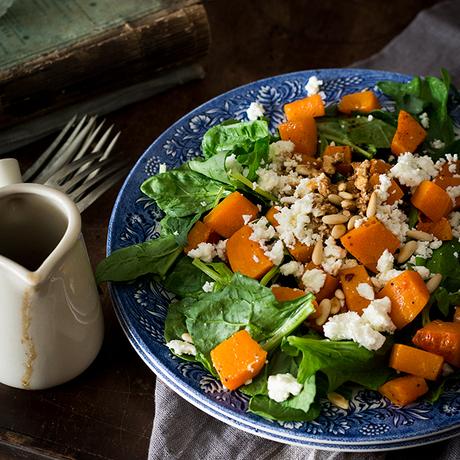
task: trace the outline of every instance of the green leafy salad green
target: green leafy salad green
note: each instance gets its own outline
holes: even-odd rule
[[[460,323],[456,323],[456,307],[460,305],[460,163],[457,157],[460,147],[448,109],[454,91],[448,73],[443,70],[441,77],[417,77],[406,83],[384,81],[376,85],[391,104],[371,107],[357,105],[348,113],[337,101],[324,104],[317,94],[305,95],[324,107],[324,115],[315,116],[315,151],[306,153],[298,140],[304,129],[301,118],[288,120],[280,131],[270,131],[268,120],[262,116],[248,121],[228,120],[209,129],[201,139],[201,155],[177,167],[148,178],[139,189],[164,212],[158,238],[115,251],[97,266],[96,281],[128,282],[140,277],[154,278],[177,297],[169,306],[164,332],[165,340],[172,352],[184,359],[200,363],[215,377],[228,382],[250,397],[249,411],[271,420],[306,421],[318,418],[322,397],[346,409],[354,385],[379,390],[397,404],[412,402],[415,398],[381,390],[383,385],[409,373],[424,378],[416,369],[399,368],[392,355],[395,343],[413,347],[412,337],[426,326],[438,322],[458,325],[458,336],[451,336],[459,354],[458,365],[434,338],[423,350],[443,356],[443,369],[428,385],[427,400],[435,402],[447,384],[460,376]],[[250,338],[268,357],[258,374],[251,365],[240,365],[237,347],[226,363],[217,363],[212,351],[226,346],[239,331],[248,331]],[[344,237],[377,220],[396,243],[382,247],[371,262],[353,246],[347,246]],[[407,317],[404,293],[394,294],[389,283],[408,272],[413,272],[428,300],[404,323],[396,314]],[[425,181],[447,196],[446,212],[436,221],[417,199],[417,191]],[[401,114],[407,114],[423,137],[410,151],[395,152],[395,139],[408,140],[401,133]],[[246,212],[234,205],[221,220],[223,226],[234,229],[228,235],[212,226],[209,216],[236,194]],[[347,274],[360,266],[364,281],[353,283]],[[196,241],[190,236],[201,227],[209,230]],[[399,193],[399,199],[390,201],[392,193]],[[232,367],[231,376],[224,366]]]

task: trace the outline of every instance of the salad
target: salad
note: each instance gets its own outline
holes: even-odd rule
[[[127,282],[142,276],[154,277],[177,297],[169,306],[164,332],[166,345],[180,358],[200,363],[229,390],[239,390],[250,397],[248,410],[265,418],[282,421],[309,421],[319,416],[321,398],[327,398],[334,404],[347,410],[354,384],[378,391],[397,405],[406,405],[422,397],[435,402],[448,382],[460,377],[460,211],[460,141],[456,138],[448,107],[458,94],[445,70],[440,77],[417,77],[408,83],[380,82],[377,87],[341,97],[341,101],[325,104],[320,79],[310,77],[304,98],[284,104],[285,121],[271,131],[262,105],[254,101],[247,110],[247,121],[228,120],[207,130],[201,142],[201,156],[169,171],[161,167],[159,173],[145,181],[140,188],[164,213],[158,238],[115,251],[97,266],[97,281]]]

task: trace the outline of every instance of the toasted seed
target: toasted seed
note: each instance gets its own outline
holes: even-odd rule
[[[342,208],[347,209],[357,208],[356,207],[356,203],[353,201],[347,200],[343,200],[341,203]]]
[[[312,254],[312,261],[315,265],[319,265],[322,263],[323,257],[323,245],[322,240],[318,240],[320,241],[317,241],[314,247]]]
[[[375,216],[377,209],[377,195],[375,191],[371,194],[366,211],[366,217],[370,218],[371,217]]]
[[[349,402],[346,398],[339,394],[335,392],[331,392],[327,394],[327,396],[328,400],[334,405],[342,409],[347,410],[349,409]]]
[[[322,326],[326,321],[328,318],[330,314],[331,308],[331,303],[330,299],[323,299],[319,304],[318,308],[319,312],[319,316],[317,317],[315,321],[318,326]]]
[[[326,224],[331,225],[342,224],[348,221],[349,217],[342,214],[330,214],[332,215],[327,215],[322,217],[322,222]]]
[[[341,203],[342,199],[339,195],[335,194],[329,194],[328,197],[328,201],[335,205],[339,206]]]
[[[408,230],[406,234],[407,236],[416,240],[423,241],[430,241],[433,239],[433,235],[429,234],[429,233],[417,230]]]
[[[348,192],[344,191],[340,191],[339,194],[339,196],[346,200],[352,200],[356,197],[354,195]]]
[[[338,184],[338,191],[341,192],[346,191],[347,186],[345,182],[342,182]]]
[[[312,169],[311,166],[303,164],[300,164],[296,166],[296,170],[298,174],[307,176],[310,175]]]
[[[349,219],[351,216],[351,212],[347,210],[343,210],[342,213],[344,215],[348,217]]]
[[[341,305],[340,300],[337,298],[335,297],[331,299],[331,309],[330,313],[332,314],[336,314],[340,311]]]
[[[345,297],[344,293],[342,289],[337,289],[334,294],[337,298],[342,300],[346,298]]]
[[[413,254],[417,248],[417,241],[413,240],[411,240],[402,247],[397,258],[397,263],[401,264],[407,261]]]
[[[331,236],[335,239],[337,239],[344,235],[346,232],[347,231],[345,225],[341,224],[338,224],[334,226],[331,231]]]
[[[429,292],[429,293],[433,293],[439,286],[442,280],[442,275],[440,274],[435,274],[426,282],[426,286]]]
[[[347,227],[348,230],[352,230],[355,226],[355,224],[359,218],[359,216],[355,215],[353,216],[352,216],[348,222]]]

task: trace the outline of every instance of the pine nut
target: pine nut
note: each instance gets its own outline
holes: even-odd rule
[[[440,274],[435,274],[426,282],[426,286],[430,294],[434,292],[439,286],[442,280],[442,275]]]
[[[331,231],[331,236],[335,239],[337,239],[344,235],[346,232],[347,231],[345,225],[341,224],[338,224],[334,226]]]
[[[349,401],[341,395],[335,392],[331,392],[327,394],[327,396],[328,400],[334,405],[342,409],[347,410],[349,409]]]
[[[331,308],[331,301],[328,299],[323,299],[319,304],[318,308],[320,313],[318,317],[317,317],[315,321],[318,326],[321,326],[325,323],[328,318],[330,314]]]
[[[342,182],[338,184],[338,191],[341,192],[346,191],[347,186],[345,182]]]
[[[330,214],[332,215],[327,215],[322,217],[322,222],[326,224],[331,225],[342,224],[348,221],[348,217],[342,214]]]
[[[312,262],[317,266],[321,265],[323,258],[323,244],[321,240],[317,241],[314,247],[312,254]]]
[[[409,230],[405,235],[416,240],[423,241],[430,241],[433,239],[433,235],[429,234],[429,233],[417,230]]]
[[[346,200],[352,200],[356,197],[354,195],[348,192],[344,191],[340,191],[339,194],[339,196]]]
[[[338,313],[340,310],[341,306],[340,301],[338,298],[335,297],[331,299],[331,309],[330,313],[334,315]]]
[[[347,209],[351,209],[356,207],[356,206],[355,202],[348,200],[344,200],[340,203],[342,207],[342,208]]]
[[[340,205],[342,200],[340,196],[335,194],[329,194],[328,197],[328,201],[335,205],[339,206]]]
[[[411,240],[402,247],[397,258],[397,263],[401,264],[407,261],[413,254],[417,248],[417,241],[413,240]]]
[[[370,218],[371,217],[375,216],[377,209],[377,195],[375,191],[371,194],[366,211],[366,217]]]
[[[349,219],[351,216],[351,212],[347,210],[343,210],[342,213],[344,215],[348,217]]]
[[[359,218],[359,216],[355,215],[353,216],[352,216],[348,222],[347,227],[348,230],[352,230],[355,226],[355,224]]]
[[[342,289],[337,289],[334,294],[335,296],[336,297],[341,300],[345,299],[345,297],[344,293]]]

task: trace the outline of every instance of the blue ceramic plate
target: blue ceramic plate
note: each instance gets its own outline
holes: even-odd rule
[[[159,378],[185,399],[213,417],[248,432],[277,441],[292,444],[334,450],[364,451],[394,449],[419,445],[446,439],[460,433],[460,385],[450,387],[435,405],[424,402],[415,403],[403,408],[394,406],[376,392],[362,389],[356,391],[347,412],[323,400],[321,417],[312,422],[272,422],[247,412],[248,399],[238,391],[230,392],[200,366],[174,357],[165,345],[163,334],[164,321],[171,295],[159,284],[144,279],[131,283],[110,285],[110,290],[118,318],[133,347]],[[145,179],[157,172],[161,162],[172,168],[200,154],[200,143],[203,135],[210,127],[230,118],[245,119],[245,111],[252,101],[263,103],[273,127],[283,120],[282,108],[285,103],[306,96],[305,86],[310,76],[315,75],[324,82],[323,88],[327,97],[326,102],[336,101],[344,94],[368,88],[375,90],[376,83],[382,80],[407,81],[410,77],[399,74],[378,71],[329,69],[325,70],[292,73],[262,80],[240,87],[215,98],[192,111],[170,127],[149,147],[131,171],[118,196],[110,221],[107,248],[108,254],[116,249],[154,238],[158,235],[158,225],[161,215],[157,207],[139,191],[139,187]]]

